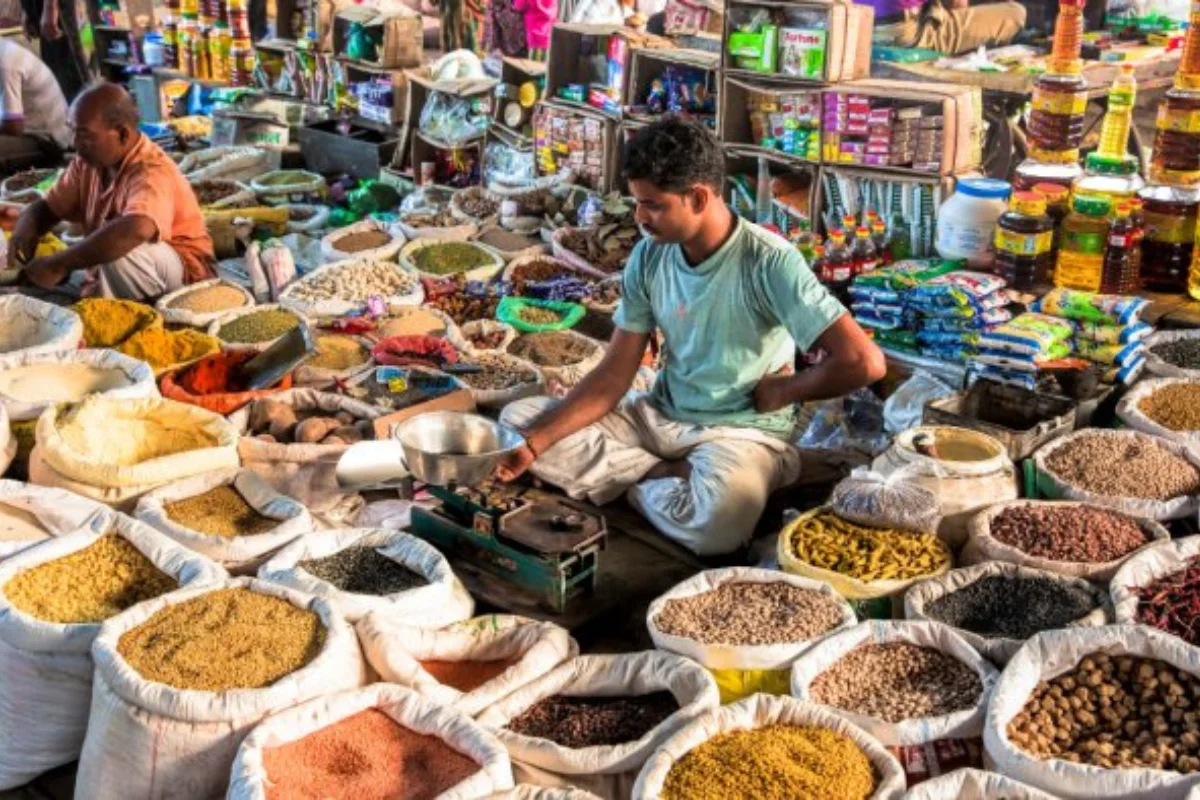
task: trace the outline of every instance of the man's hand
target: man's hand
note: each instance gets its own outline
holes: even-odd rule
[[[794,375],[775,373],[766,375],[759,381],[755,388],[754,393],[755,408],[760,413],[771,413],[782,409],[793,403],[790,388]]]
[[[9,268],[18,268],[33,260],[39,239],[34,222],[23,217],[17,221],[8,243],[7,262]]]
[[[59,22],[57,4],[48,2],[45,6],[40,22],[40,30],[42,41],[54,41],[62,37],[63,35]]]
[[[51,289],[61,284],[70,275],[70,270],[55,263],[52,257],[36,258],[24,266],[21,274],[32,284],[44,289]]]
[[[523,444],[522,447],[506,456],[495,468],[494,474],[497,479],[503,482],[510,482],[521,476],[535,461],[536,457],[531,447],[527,444]]]

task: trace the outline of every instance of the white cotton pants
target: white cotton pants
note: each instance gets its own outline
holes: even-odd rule
[[[701,556],[729,553],[749,542],[771,492],[796,480],[799,475],[799,452],[788,442],[752,428],[681,423],[667,418],[652,404],[647,393],[631,392],[605,418],[562,440],[542,453],[530,469],[535,476],[564,490],[570,497],[602,505],[627,492],[629,502],[667,537]],[[523,429],[559,400],[535,396],[511,403],[501,412],[502,423]],[[690,478],[642,479],[659,461],[685,459],[692,465]]]
[[[141,244],[121,258],[100,266],[97,271],[98,285],[98,295],[102,297],[134,300],[139,301],[152,300],[182,287],[184,280],[184,268],[179,255],[170,245],[163,242]]]

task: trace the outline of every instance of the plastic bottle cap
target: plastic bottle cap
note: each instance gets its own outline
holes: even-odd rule
[[[965,178],[958,181],[956,191],[971,197],[990,199],[1007,199],[1011,193],[1011,186],[1006,181],[988,178]]]
[[[874,232],[878,232],[885,231],[887,226],[885,222],[881,220],[876,220],[872,223],[871,227]]]
[[[1118,217],[1126,217],[1131,216],[1133,209],[1132,203],[1127,202],[1121,202],[1116,205],[1115,212]]]
[[[1111,209],[1111,203],[1107,198],[1090,196],[1075,196],[1073,204],[1073,208],[1076,212],[1090,216],[1104,216],[1108,214]]]
[[[1010,207],[1017,213],[1026,216],[1041,216],[1045,214],[1047,202],[1043,195],[1035,191],[1014,193],[1011,200]]]
[[[1138,164],[1136,158],[1132,156],[1126,156],[1114,158],[1094,152],[1087,155],[1085,164],[1087,171],[1102,175],[1126,176],[1136,174],[1138,170]]]
[[[826,249],[824,245],[817,245],[813,247],[814,254],[818,257],[823,256]]]
[[[1046,182],[1041,182],[1036,184],[1032,187],[1034,191],[1044,196],[1049,203],[1058,202],[1064,200],[1069,193],[1068,189],[1058,184]]]
[[[856,236],[860,238],[864,238],[869,236],[870,232],[868,228],[864,226],[859,226],[856,230]]]

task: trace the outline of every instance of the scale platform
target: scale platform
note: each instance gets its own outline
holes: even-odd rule
[[[487,485],[475,489],[427,486],[427,490],[442,502],[434,508],[413,507],[410,532],[434,545],[458,566],[465,564],[511,588],[515,594],[554,614],[561,614],[578,601],[595,593],[600,551],[604,549],[608,535],[605,517],[560,498],[527,499],[511,487]]]

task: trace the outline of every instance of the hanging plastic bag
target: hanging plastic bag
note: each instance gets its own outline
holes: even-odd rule
[[[880,528],[897,528],[925,533],[936,533],[941,521],[940,505],[937,496],[927,488],[907,481],[903,469],[887,477],[863,468],[858,468],[834,487],[830,500],[833,511],[841,518],[866,526]]]
[[[917,370],[892,393],[884,403],[884,419],[886,428],[889,433],[896,434],[921,424],[925,407],[928,402],[944,398],[954,394],[955,390],[937,377],[923,370]]]

